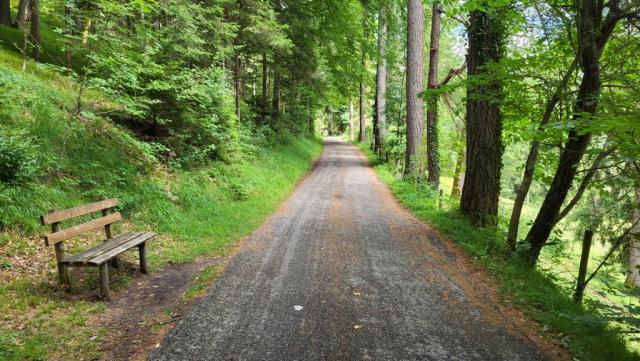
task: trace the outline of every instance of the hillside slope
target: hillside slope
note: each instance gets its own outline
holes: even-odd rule
[[[86,92],[82,99],[83,106],[91,112],[75,115],[78,84],[45,65],[29,63],[26,72],[21,71],[22,59],[12,51],[0,48],[0,193],[0,298],[7,301],[0,304],[0,359],[89,359],[96,357],[97,347],[105,330],[90,330],[85,322],[90,314],[103,312],[105,306],[95,301],[96,277],[94,270],[72,272],[72,293],[58,291],[52,248],[45,248],[39,236],[47,230],[38,224],[38,217],[48,210],[65,208],[107,197],[118,197],[127,222],[118,229],[152,229],[160,234],[159,240],[152,242],[149,257],[153,272],[168,262],[190,261],[201,255],[223,254],[228,244],[251,231],[290,193],[297,180],[307,171],[321,148],[319,140],[285,136],[270,147],[267,137],[249,138],[247,131],[242,150],[225,162],[213,162],[190,169],[178,168],[157,159],[156,144],[139,140],[132,131],[110,121],[107,115],[118,106],[98,93]],[[66,246],[72,253],[100,241],[97,237],[75,239]],[[116,290],[125,286],[132,276],[123,271],[114,273],[112,284]]]

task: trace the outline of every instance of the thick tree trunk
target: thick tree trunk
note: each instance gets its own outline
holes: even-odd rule
[[[424,9],[422,0],[408,0],[408,7],[407,38],[407,64],[406,68],[407,112],[405,166],[404,175],[414,175],[419,169],[419,157],[421,152],[424,122],[423,105],[422,101],[417,95],[423,91],[423,61],[424,39]]]
[[[435,189],[439,189],[439,179],[440,177],[439,170],[438,131],[437,126],[437,119],[438,97],[436,94],[431,94],[427,101],[427,153],[428,183]],[[430,40],[430,51],[428,77],[428,89],[435,90],[438,86],[438,69],[439,57],[441,17],[442,9],[440,3],[434,2],[432,9],[432,18]]]
[[[0,24],[7,26],[11,26],[12,25],[12,21],[10,5],[10,0],[0,0]]]
[[[18,10],[16,20],[16,26],[19,28],[23,28],[25,24],[29,21],[30,15],[30,0],[20,0],[18,6]]]
[[[355,140],[355,131],[354,112],[354,108],[353,101],[349,100],[349,139],[351,140]]]
[[[500,61],[504,34],[499,11],[486,12],[477,10],[470,13],[469,45],[468,54],[468,79],[482,79],[482,82],[470,82],[467,87],[466,136],[466,171],[460,206],[461,211],[468,216],[474,224],[482,226],[496,224],[500,186],[501,160],[503,149],[501,133],[502,127],[500,105],[502,86],[500,81],[486,65]]]
[[[512,252],[516,250],[516,245],[521,214],[528,193],[533,179],[540,143],[539,139],[532,141],[529,154],[525,164],[525,168],[522,181],[517,191],[511,215],[507,239],[507,244]],[[558,102],[560,101],[570,79],[577,67],[578,63],[577,58],[575,58],[552,96],[548,101],[539,126],[539,130],[548,123]]]
[[[595,114],[599,100],[601,87],[599,58],[604,47],[619,18],[610,11],[602,22],[603,9],[598,0],[584,0],[577,3],[577,28],[578,52],[582,74],[582,78],[573,112],[575,122],[579,124],[585,114]],[[572,129],[561,156],[557,170],[538,214],[525,240],[528,246],[523,255],[530,265],[535,265],[542,249],[547,241],[560,210],[575,177],[577,168],[586,150],[591,138],[591,133],[580,133],[576,130]]]
[[[33,59],[38,60],[39,56],[41,43],[40,36],[40,7],[39,0],[31,0],[31,14],[30,29],[31,41],[33,49],[32,55]]]
[[[629,236],[628,255],[628,272],[625,284],[630,287],[640,287],[640,208],[635,208],[632,213],[632,221],[635,226],[631,231]],[[635,190],[636,198],[636,207],[640,207],[640,188]]]
[[[386,117],[385,113],[386,107],[387,66],[386,53],[387,29],[386,9],[383,5],[379,13],[378,34],[378,59],[376,73],[376,111],[374,119],[374,151],[379,157],[382,152],[386,130]]]

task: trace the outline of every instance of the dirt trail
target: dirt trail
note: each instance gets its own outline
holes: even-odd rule
[[[304,180],[289,200],[261,228],[248,238],[209,292],[170,332],[149,358],[154,360],[545,360],[560,357],[541,353],[538,345],[543,341],[520,330],[530,325],[515,312],[499,306],[494,293],[486,285],[486,280],[456,248],[400,206],[385,186],[378,181],[366,160],[354,146],[336,138],[329,138],[314,171]]]

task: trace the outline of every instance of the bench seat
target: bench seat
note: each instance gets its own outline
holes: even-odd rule
[[[127,232],[110,239],[101,244],[65,259],[63,259],[59,264],[79,267],[86,266],[98,266],[107,262],[130,249],[138,246],[155,237],[156,234],[152,232]]]

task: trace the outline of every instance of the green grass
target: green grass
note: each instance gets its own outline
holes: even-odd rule
[[[58,290],[52,249],[43,247],[40,235],[48,230],[39,225],[39,216],[47,211],[80,205],[105,197],[117,197],[121,200],[120,210],[128,222],[116,229],[151,229],[161,235],[149,245],[149,260],[152,271],[158,271],[168,262],[187,262],[204,255],[224,255],[229,245],[258,227],[290,193],[297,182],[309,169],[322,147],[319,139],[288,136],[277,142],[257,142],[254,150],[239,153],[227,163],[215,162],[193,169],[169,169],[155,158],[154,144],[138,140],[133,133],[100,116],[80,119],[71,115],[77,92],[77,84],[45,65],[30,63],[25,72],[21,72],[22,59],[14,51],[0,47],[0,153],[9,152],[20,164],[19,176],[10,183],[0,182],[0,326],[0,360],[95,359],[99,357],[99,345],[107,330],[88,324],[104,311],[104,304],[90,299],[97,291],[97,274],[91,268],[79,279],[72,274],[73,292],[67,293]],[[212,269],[204,273],[185,297],[195,297],[217,273]],[[72,253],[100,241],[98,237],[65,242],[68,251]],[[112,288],[116,290],[127,286],[130,276],[123,271],[112,273]],[[93,101],[97,94],[86,94],[85,103]]]
[[[442,210],[438,208],[435,192],[423,187],[417,187],[413,184],[397,178],[389,171],[387,165],[379,163],[368,147],[360,144],[360,148],[367,154],[375,168],[378,176],[391,190],[402,204],[412,211],[419,218],[425,220],[462,246],[475,262],[488,270],[499,283],[501,296],[520,308],[530,317],[542,325],[541,333],[560,339],[576,359],[582,360],[607,361],[612,360],[623,361],[640,359],[640,354],[635,350],[631,350],[620,332],[624,330],[602,320],[600,310],[596,307],[588,303],[583,306],[574,303],[566,288],[559,285],[552,272],[532,269],[522,264],[516,259],[508,258],[504,243],[505,235],[499,230],[474,227],[450,205]]]

